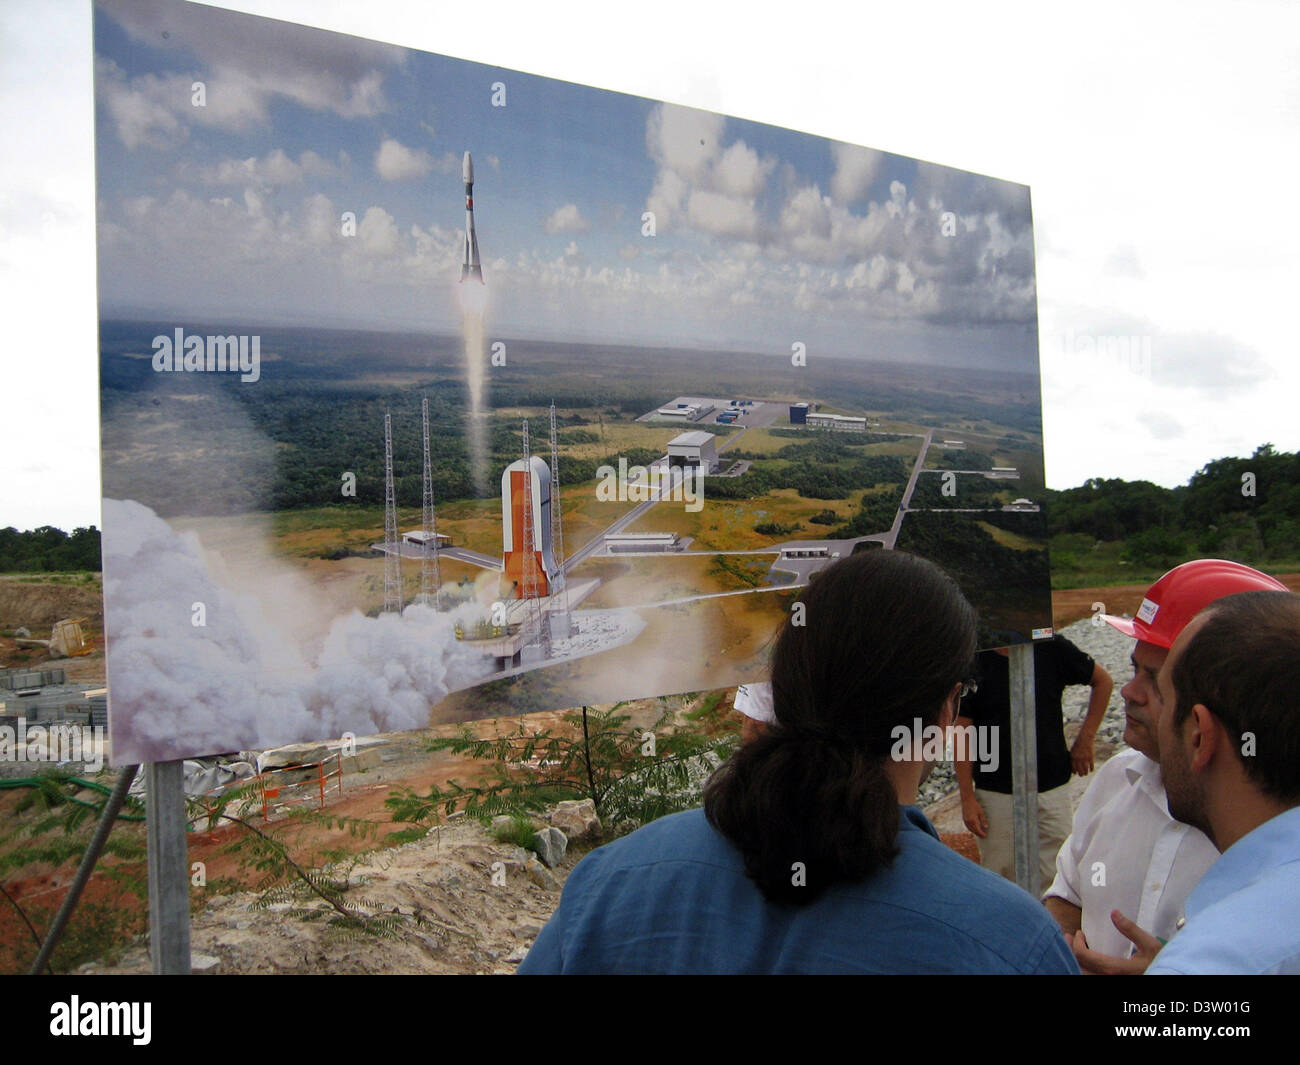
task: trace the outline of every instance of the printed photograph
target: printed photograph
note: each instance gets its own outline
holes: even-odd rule
[[[765,679],[773,636],[801,592],[834,560],[859,552],[905,550],[940,564],[979,610],[982,648],[1047,638],[1051,625],[1032,213],[1027,186],[778,127],[195,4],[96,0],[94,23],[104,601],[113,763],[149,762],[719,688]]]

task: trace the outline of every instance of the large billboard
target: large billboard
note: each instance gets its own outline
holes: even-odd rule
[[[802,587],[837,558],[862,550],[912,550],[947,568],[980,611],[984,647],[1028,640],[1050,627],[1032,221],[1027,187],[786,129],[174,0],[97,0],[95,31],[104,581],[114,761],[142,762],[724,686],[762,678],[772,635]]]

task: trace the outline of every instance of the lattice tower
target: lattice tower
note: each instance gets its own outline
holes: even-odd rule
[[[385,443],[385,555],[384,612],[401,614],[402,610],[402,583],[400,561],[400,544],[398,535],[392,453],[391,426],[391,415],[386,411],[384,421]]]
[[[423,488],[422,509],[422,530],[424,537],[420,576],[421,600],[425,605],[433,605],[440,610],[440,570],[433,490],[433,480],[430,447],[429,416],[429,402],[426,396],[422,401]]]

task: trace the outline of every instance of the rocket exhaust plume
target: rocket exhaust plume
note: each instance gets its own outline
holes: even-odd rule
[[[468,438],[471,478],[477,496],[486,494],[489,485],[484,400],[485,385],[484,300],[485,290],[472,285],[459,289],[459,299],[463,315],[467,383],[469,391]],[[462,245],[461,284],[468,279],[484,284],[475,226],[473,198],[474,171],[471,154],[466,150],[463,160],[463,176],[466,204],[465,228]]]

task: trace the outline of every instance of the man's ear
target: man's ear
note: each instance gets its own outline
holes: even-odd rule
[[[962,686],[959,682],[953,689],[941,708],[938,724],[942,727],[954,724],[960,711],[961,692]]]
[[[1184,725],[1186,741],[1189,747],[1189,766],[1195,772],[1204,772],[1225,748],[1227,737],[1225,727],[1221,721],[1213,715],[1204,704],[1195,704],[1192,709]]]

